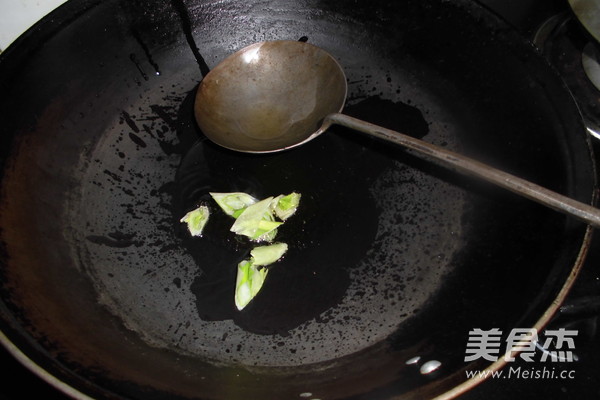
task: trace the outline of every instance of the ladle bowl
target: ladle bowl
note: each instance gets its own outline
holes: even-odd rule
[[[194,106],[195,118],[202,132],[213,142],[228,149],[250,153],[268,153],[286,150],[303,144],[322,134],[334,123],[410,149],[424,158],[465,174],[475,176],[563,213],[579,219],[595,227],[600,227],[600,209],[565,196],[467,157],[398,132],[381,127],[340,113],[344,106],[347,93],[346,77],[341,66],[329,53],[318,47],[304,42],[279,40],[255,43],[229,56],[207,74],[199,85]]]
[[[212,141],[224,147],[237,151],[258,153],[280,151],[296,146],[312,139],[325,130],[322,126],[324,118],[330,114],[340,112],[344,106],[347,90],[346,78],[341,67],[332,56],[318,47],[300,41],[271,41],[252,44],[228,57],[213,69],[202,81],[198,90],[195,109],[196,120],[204,134]]]

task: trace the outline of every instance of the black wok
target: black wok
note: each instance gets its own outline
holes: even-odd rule
[[[592,203],[595,186],[590,150],[577,109],[557,74],[509,27],[472,1],[252,1],[105,1],[72,0],[28,32],[0,56],[0,95],[2,138],[0,312],[3,344],[30,368],[75,397],[159,399],[289,399],[371,399],[453,397],[479,382],[466,381],[465,370],[501,369],[503,362],[463,361],[470,329],[543,328],[567,293],[585,257],[591,232],[585,225],[523,199],[447,172],[406,152],[338,128],[299,149],[269,156],[240,155],[217,147],[206,140],[193,121],[193,97],[203,75],[227,55],[255,41],[278,39],[309,40],[337,57],[350,81],[347,113],[462,152],[584,202]],[[262,198],[294,190],[303,194],[302,206],[278,236],[291,246],[287,257],[273,268],[262,292],[240,313],[232,303],[236,263],[246,256],[251,244],[227,234],[228,220],[216,213],[203,238],[191,238],[178,218],[199,203],[209,203],[208,191],[245,191]],[[419,365],[434,359],[442,365],[430,374],[419,373]],[[419,355],[416,365],[406,362]]]

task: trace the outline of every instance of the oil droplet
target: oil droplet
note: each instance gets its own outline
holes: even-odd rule
[[[416,364],[420,361],[421,357],[420,356],[416,356],[410,359],[405,362],[406,365],[412,365]]]
[[[442,365],[440,361],[434,360],[430,360],[423,364],[420,369],[420,373],[424,375],[434,372],[436,370]]]

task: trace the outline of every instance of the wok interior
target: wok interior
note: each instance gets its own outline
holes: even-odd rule
[[[4,168],[1,203],[3,332],[36,362],[79,390],[103,397],[110,393],[133,398],[294,398],[309,392],[316,398],[426,397],[446,391],[460,380],[468,330],[531,326],[549,306],[574,264],[583,242],[585,227],[525,200],[458,177],[400,151],[339,128],[295,151],[268,156],[241,155],[220,149],[203,139],[193,120],[193,96],[203,73],[233,51],[260,40],[305,38],[337,57],[349,80],[348,113],[467,153],[588,203],[593,189],[591,165],[578,114],[557,78],[511,31],[469,2],[364,2],[347,9],[326,0],[298,9],[280,1],[246,3],[222,2],[180,2],[72,1],[57,14],[69,23],[58,28],[48,21],[3,55],[2,115]],[[225,221],[218,219],[204,239],[190,239],[178,220],[186,210],[205,199],[208,190],[246,190],[260,197],[300,190],[304,207],[280,238],[288,240],[293,250],[246,313],[231,312],[226,268],[241,257],[248,246],[221,235]],[[423,376],[404,362],[415,356],[442,361],[443,366],[435,375]]]

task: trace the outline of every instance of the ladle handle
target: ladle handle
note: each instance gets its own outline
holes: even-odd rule
[[[575,200],[508,173],[499,170],[464,156],[398,132],[391,130],[342,114],[335,113],[326,117],[323,125],[324,129],[333,124],[341,125],[402,146],[413,150],[439,162],[443,165],[465,174],[475,176],[537,202],[555,210],[577,218],[595,227],[600,229],[600,210],[587,204]]]

